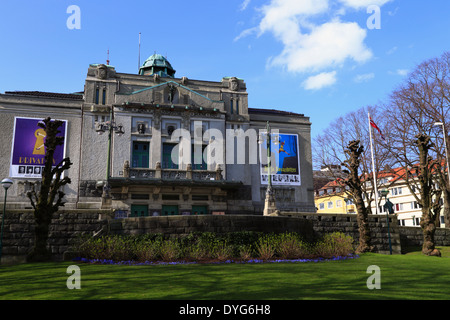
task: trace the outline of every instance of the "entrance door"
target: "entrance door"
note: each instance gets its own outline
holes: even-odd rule
[[[131,205],[131,217],[139,217],[148,216],[148,206],[146,205]]]
[[[162,208],[162,214],[163,216],[172,215],[178,215],[178,206],[176,205],[163,205]]]
[[[206,206],[192,206],[192,207],[191,215],[203,215],[208,213],[208,207]]]

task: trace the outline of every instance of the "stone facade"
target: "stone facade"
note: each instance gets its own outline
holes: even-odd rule
[[[0,117],[4,132],[0,139],[0,172],[4,178],[9,176],[15,117],[51,117],[67,121],[66,154],[74,164],[67,173],[73,182],[65,187],[67,208],[90,209],[111,208],[123,212],[127,212],[128,216],[160,214],[180,214],[200,211],[210,214],[214,212],[262,214],[264,203],[264,190],[267,185],[262,180],[257,136],[249,136],[251,132],[264,132],[268,120],[279,133],[297,137],[298,170],[301,183],[293,184],[279,182],[274,188],[274,194],[281,209],[300,212],[314,212],[310,120],[302,114],[275,110],[249,108],[247,86],[244,80],[234,77],[225,77],[217,81],[196,80],[185,77],[176,78],[168,62],[164,63],[164,56],[146,60],[142,74],[130,74],[117,72],[114,66],[92,63],[88,68],[83,91],[72,94],[15,91],[0,94]],[[191,159],[173,167],[166,151],[178,144],[178,158],[182,158],[187,150],[173,133],[184,128],[191,135],[189,145],[196,143],[196,130],[200,132],[199,144],[204,148],[216,141],[226,152],[205,164],[188,163]],[[15,183],[8,192],[8,208],[30,208],[26,194],[34,185],[39,184],[39,178],[12,177]],[[105,133],[99,136],[100,128],[112,123],[121,128],[121,135]],[[257,162],[251,162],[248,152],[251,146],[257,155]],[[236,136],[240,134],[247,135],[244,145],[238,145]],[[245,154],[243,163],[238,162],[241,154]],[[2,202],[4,191],[0,187],[0,197]],[[152,61],[159,61],[157,65],[151,66]],[[196,127],[196,123],[200,123],[201,128]],[[208,159],[213,157],[213,151]]]

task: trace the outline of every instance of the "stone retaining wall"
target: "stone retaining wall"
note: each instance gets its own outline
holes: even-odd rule
[[[80,235],[87,234],[91,235],[101,232],[106,233],[134,235],[148,233],[163,233],[169,237],[192,232],[213,232],[222,233],[242,231],[281,232],[299,232],[308,242],[316,239],[324,234],[339,231],[351,236],[357,244],[359,236],[356,214],[283,213],[281,217],[270,217],[258,215],[218,215],[190,216],[168,216],[133,218],[113,219],[110,210],[83,210],[79,209],[60,211],[54,215],[50,228],[49,247],[56,261],[62,259],[65,252],[70,251],[71,247]],[[3,250],[2,263],[15,262],[23,262],[33,244],[34,220],[32,210],[8,210],[5,219],[3,239]],[[406,227],[398,226],[397,218],[392,214],[389,224],[393,253],[401,253],[402,247],[422,245],[422,231],[420,227]],[[369,220],[372,242],[376,252],[383,253],[389,253],[389,236],[387,230],[386,216],[380,215],[370,215]],[[441,246],[450,246],[450,229],[440,229],[436,230],[436,245]]]
[[[134,218],[116,219],[110,221],[110,232],[116,234],[135,235],[149,233],[157,233],[164,234],[169,237],[181,235],[186,235],[192,232],[207,232],[224,233],[244,231],[254,231],[270,233],[295,232],[300,233],[306,241],[312,241],[314,237],[313,225],[312,221],[297,218],[287,217],[273,217],[258,215],[202,215],[200,216],[165,216]]]
[[[352,237],[354,240],[355,245],[357,245],[359,238],[359,234],[357,218],[356,214],[329,214],[303,213],[295,214],[296,217],[305,219],[313,222],[313,227],[316,237],[320,236],[327,233],[338,232],[342,232]],[[386,216],[380,215],[369,215],[368,219],[371,239],[371,244],[374,248],[375,252],[382,253],[389,253],[389,236]],[[389,218],[389,227],[391,240],[392,252],[395,254],[401,253],[400,233],[396,216],[392,215]],[[286,212],[281,214],[288,215],[294,215],[294,213],[290,213]]]
[[[68,251],[80,235],[87,234],[93,234],[107,227],[108,223],[104,216],[110,211],[96,210],[62,210],[54,214],[49,230],[49,248],[52,253],[55,260],[62,260],[64,252]],[[24,262],[27,254],[31,249],[34,243],[34,217],[33,210],[7,210],[4,223],[3,238],[2,263],[11,263]]]

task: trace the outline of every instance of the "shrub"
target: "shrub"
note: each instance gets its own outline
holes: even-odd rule
[[[280,258],[285,259],[295,259],[304,258],[309,255],[309,249],[305,243],[303,243],[299,235],[292,233],[285,233],[278,236],[277,247],[277,254]]]
[[[155,261],[159,259],[160,255],[160,250],[161,242],[157,241],[143,241],[135,244],[134,249],[134,257],[135,255],[137,261],[143,262],[148,261]]]
[[[173,239],[170,239],[163,242],[162,243],[160,247],[160,256],[163,261],[168,262],[174,261],[178,259],[181,255],[180,256],[181,249],[180,245],[179,245],[177,240]]]
[[[133,260],[140,262],[163,260],[169,262],[181,259],[185,260],[204,261],[216,259],[220,261],[224,261],[234,258],[245,260],[256,258],[268,260],[278,257],[282,259],[302,259],[316,257],[330,258],[340,256],[346,256],[353,252],[353,239],[339,232],[324,235],[316,244],[310,244],[303,241],[298,233],[268,234],[253,232],[241,232],[226,235],[220,235],[213,233],[203,233],[191,234],[182,238],[166,239],[161,235],[123,236],[112,235],[95,238],[81,237],[74,249],[82,258],[91,259],[120,261]]]
[[[272,235],[266,235],[259,238],[257,244],[257,250],[256,248],[259,257],[263,260],[268,260],[274,257],[276,250],[275,252],[276,244],[276,238]]]
[[[352,237],[346,235],[340,232],[336,232],[324,235],[322,239],[316,243],[315,250],[315,254],[321,257],[326,258],[330,258],[340,256],[346,256],[353,253],[353,241]]]
[[[239,251],[238,257],[243,260],[248,260],[252,259],[253,255],[253,250],[251,245],[242,245],[238,247],[238,253]]]

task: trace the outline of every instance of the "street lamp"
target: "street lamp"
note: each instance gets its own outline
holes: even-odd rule
[[[450,184],[450,174],[449,169],[450,171],[449,160],[448,152],[447,148],[446,137],[445,127],[443,122],[436,122],[435,121],[434,126],[442,126],[444,142],[445,149],[446,153],[447,171],[448,178]]]
[[[393,205],[387,198],[387,194],[390,192],[386,189],[382,189],[381,192],[382,197],[385,197],[385,203],[384,207],[386,211],[387,226],[388,230],[389,246],[390,253],[392,256],[392,248],[390,231],[389,220],[389,213],[393,213]]]
[[[273,141],[275,145],[279,143],[279,135],[272,135],[270,126],[267,120],[266,130],[267,156],[268,160],[267,164],[268,172],[268,188],[267,186],[265,201],[263,215],[276,215],[277,207],[276,208],[275,198],[273,194],[272,184],[271,169],[272,164],[271,163],[271,142]],[[263,140],[260,135],[259,143],[261,144]]]
[[[6,210],[7,192],[8,188],[13,184],[13,181],[10,179],[6,178],[1,181],[1,183],[2,185],[5,190],[5,194],[3,211],[2,218],[1,230],[0,237],[0,262],[1,264],[2,251],[3,233],[5,214],[6,216]]]
[[[108,132],[108,143],[107,160],[106,181],[103,187],[103,192],[102,197],[104,201],[109,200],[110,196],[109,192],[110,188],[109,184],[110,172],[110,167],[111,147],[112,133],[115,132],[119,137],[125,133],[122,123],[117,125],[113,119],[113,107],[111,107],[110,112],[110,121],[105,122],[101,123],[96,123],[95,129],[98,134],[101,135],[106,132]]]

